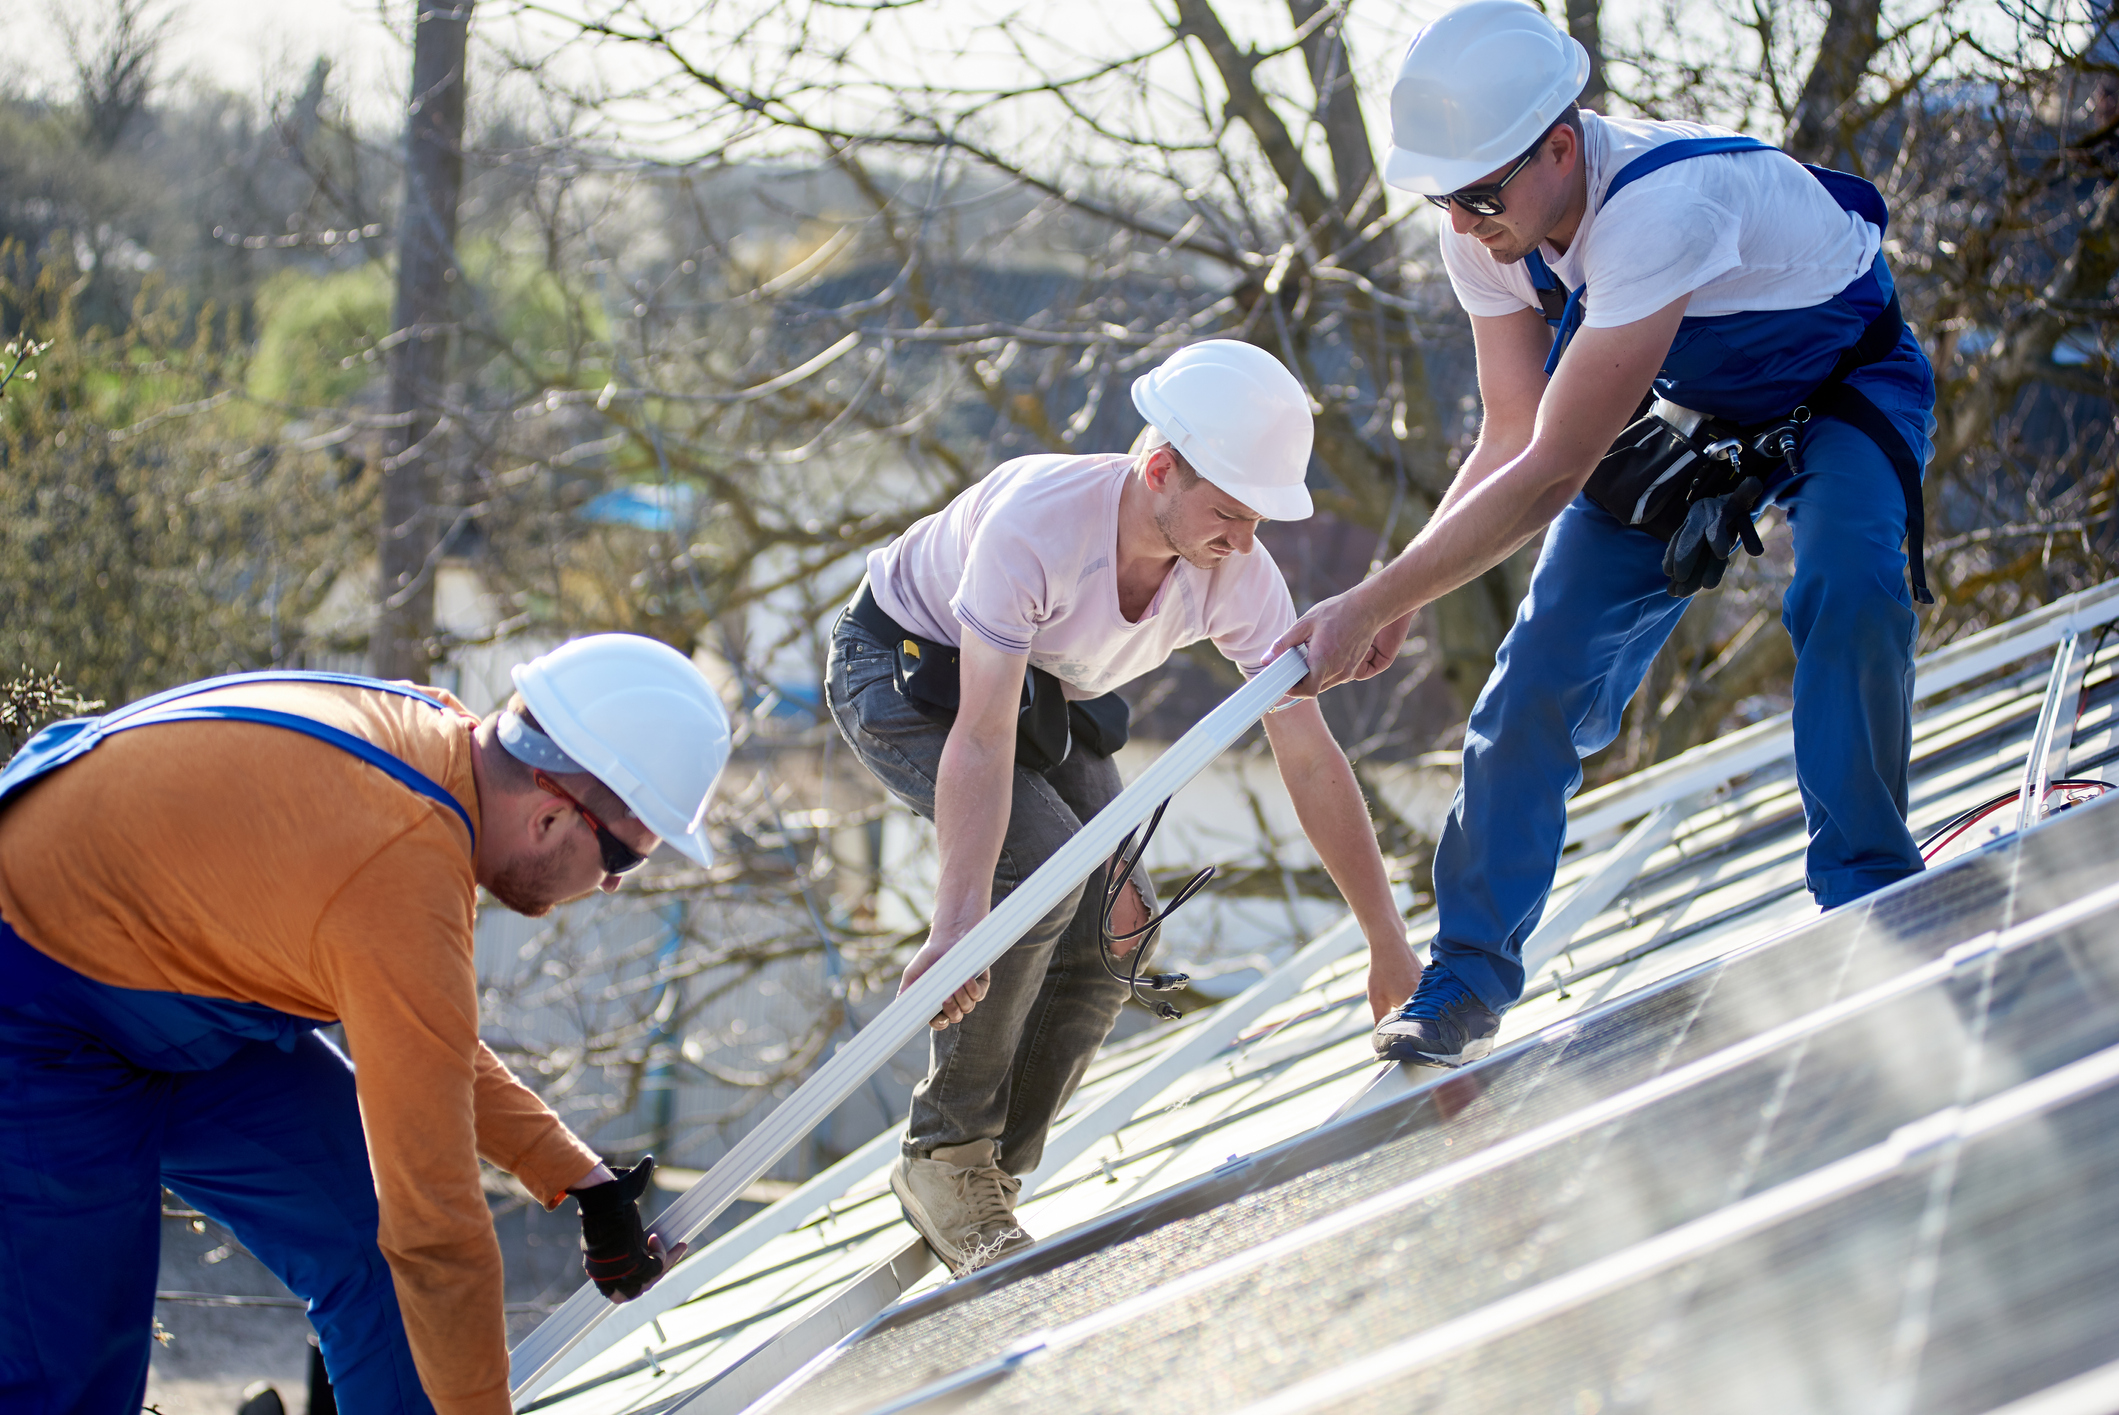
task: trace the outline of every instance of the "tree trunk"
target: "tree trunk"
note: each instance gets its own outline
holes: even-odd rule
[[[1806,79],[1790,123],[1784,150],[1802,161],[1861,171],[1849,141],[1855,104],[1868,69],[1881,44],[1881,0],[1832,0],[1816,61]]]
[[[1586,84],[1578,101],[1582,106],[1601,113],[1605,111],[1608,95],[1601,41],[1600,0],[1566,0],[1566,21],[1569,34],[1584,46],[1589,55],[1590,65]]]
[[[418,0],[412,83],[406,134],[406,184],[400,223],[399,264],[389,385],[391,423],[383,466],[378,615],[371,644],[371,664],[377,676],[425,681],[434,661],[434,579],[440,548],[444,427],[440,415],[452,323],[453,294],[460,283],[456,252],[465,106],[467,34],[474,0]]]

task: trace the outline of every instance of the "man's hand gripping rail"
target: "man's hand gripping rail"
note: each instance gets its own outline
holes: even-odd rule
[[[1121,841],[1273,707],[1308,671],[1302,648],[1283,653],[1182,736],[1048,861],[1008,896],[664,1211],[651,1230],[671,1252],[688,1242],[905,1045],[926,1030],[946,999],[989,966],[1115,852]],[[511,1389],[518,1403],[536,1393],[544,1376],[597,1324],[620,1310],[586,1284],[515,1348],[511,1357]]]

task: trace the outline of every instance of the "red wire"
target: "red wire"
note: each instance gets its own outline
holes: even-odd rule
[[[1948,836],[1922,852],[1923,861],[1927,862],[1973,826],[1997,812],[2020,803],[2024,794],[2020,791],[2007,797],[1996,800],[1978,811],[1951,831]],[[2112,788],[2100,781],[2071,779],[2066,781],[2048,783],[2047,798],[2060,791],[2099,788],[2099,794]]]

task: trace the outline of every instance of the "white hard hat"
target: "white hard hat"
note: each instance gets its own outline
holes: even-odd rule
[[[568,757],[611,789],[644,825],[688,857],[705,866],[713,859],[704,822],[708,799],[730,753],[731,735],[726,712],[707,679],[689,659],[665,644],[642,636],[612,633],[578,638],[511,670],[514,684],[547,737]]]
[[[1287,521],[1305,519],[1312,513],[1311,499],[1304,484],[1312,449],[1313,425],[1309,401],[1299,381],[1272,355],[1240,340],[1212,339],[1186,347],[1132,383],[1132,400],[1143,417],[1165,436],[1195,472],[1269,519]]]
[[[1392,146],[1385,163],[1384,179],[1393,186],[1430,196],[1444,195],[1473,183],[1522,156],[1581,94],[1589,73],[1588,51],[1526,0],[1473,0],[1447,12],[1417,34],[1408,48],[1391,91]]]

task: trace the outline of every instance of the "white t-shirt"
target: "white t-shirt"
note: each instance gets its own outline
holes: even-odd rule
[[[1177,648],[1206,638],[1249,676],[1263,666],[1268,650],[1295,620],[1291,596],[1269,552],[1261,544],[1207,571],[1179,559],[1137,623],[1120,613],[1116,574],[1118,513],[1133,458],[1115,454],[1088,456],[1039,455],[1012,460],[868,557],[868,578],[878,605],[909,632],[938,642],[961,643],[966,630],[1005,654],[1019,655],[1063,681],[1071,698],[1096,697],[1162,665]]]
[[[1567,288],[1587,286],[1585,327],[1613,328],[1645,317],[1689,292],[1688,317],[1803,308],[1826,301],[1868,269],[1880,246],[1881,232],[1860,217],[1841,208],[1820,182],[1786,154],[1759,150],[1682,159],[1631,182],[1606,207],[1604,195],[1613,177],[1632,159],[1664,143],[1686,138],[1729,135],[1729,130],[1696,124],[1607,118],[1582,113],[1588,176],[1587,213],[1564,255],[1547,242],[1540,253]],[[1445,227],[1441,244],[1445,267],[1460,303],[1471,315],[1502,316],[1539,304],[1526,263],[1499,264],[1476,240]]]

